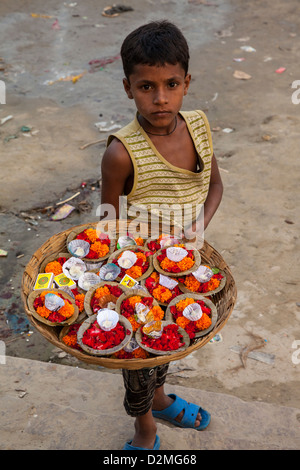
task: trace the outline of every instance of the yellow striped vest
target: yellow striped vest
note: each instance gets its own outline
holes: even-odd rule
[[[200,210],[206,199],[209,187],[211,171],[211,161],[213,153],[213,148],[209,124],[206,116],[201,110],[196,111],[183,111],[179,113],[185,121],[199,158],[199,170],[194,172],[174,166],[170,163],[160,154],[147,134],[140,125],[136,115],[134,121],[115,133],[109,136],[107,146],[115,137],[121,141],[129,153],[134,169],[134,180],[132,190],[127,196],[127,218],[136,218],[138,211],[144,211],[165,220],[172,220],[173,225],[188,226],[198,215]]]

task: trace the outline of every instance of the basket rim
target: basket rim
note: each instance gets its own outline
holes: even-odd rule
[[[27,301],[28,295],[32,290],[37,276],[40,263],[46,258],[46,253],[56,248],[57,252],[61,252],[66,250],[66,240],[67,236],[75,227],[71,227],[52,236],[41,245],[32,255],[23,272],[21,291],[21,296],[26,314],[34,327],[51,343],[84,363],[101,366],[113,369],[124,369],[135,370],[154,367],[181,359],[206,345],[212,337],[222,329],[226,324],[235,306],[237,295],[237,289],[235,281],[230,268],[220,253],[207,240],[203,240],[203,243],[199,251],[204,261],[209,264],[212,258],[214,266],[224,270],[227,278],[225,287],[221,292],[216,294],[214,301],[221,306],[222,312],[216,324],[214,329],[205,336],[196,340],[182,353],[175,353],[169,356],[155,356],[144,359],[139,358],[131,359],[120,359],[105,357],[100,357],[92,356],[82,351],[75,350],[58,340],[58,333],[61,327],[51,328],[34,318],[27,307]],[[127,233],[128,221],[124,220],[111,221],[102,222],[104,227],[108,226],[109,234],[116,238],[120,231]],[[76,226],[82,230],[90,226],[94,227],[100,222],[87,223]],[[140,226],[146,226],[142,222]],[[145,233],[148,227],[144,227]]]

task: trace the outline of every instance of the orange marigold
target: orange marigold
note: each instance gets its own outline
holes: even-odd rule
[[[186,298],[181,300],[176,304],[176,308],[180,311],[183,311],[187,306],[193,303],[195,303],[195,300],[192,298]]]
[[[98,238],[97,233],[98,232],[94,229],[87,229],[86,228],[85,233],[91,242],[91,243],[95,243]]]
[[[139,296],[133,296],[128,299],[130,305],[133,307],[136,305],[134,304],[141,302],[141,297]]]
[[[189,276],[186,276],[184,283],[188,289],[194,292],[197,292],[200,287],[201,283],[192,275],[187,275]]]
[[[156,283],[159,281],[159,275],[155,270],[151,275],[150,277],[153,278]]]
[[[77,335],[67,335],[63,337],[62,340],[66,345],[71,347],[75,347],[77,343]]]
[[[97,253],[98,257],[100,258],[104,256],[109,252],[109,248],[107,244],[102,243],[99,241],[94,241],[96,242],[92,243],[90,249]]]
[[[213,279],[212,277],[208,283],[208,290],[210,291],[214,290],[219,286],[220,282],[221,281],[217,279]]]
[[[97,288],[94,294],[94,297],[97,298],[101,298],[102,296],[109,295],[110,293],[109,288],[106,286],[102,286],[104,287]]]
[[[185,271],[189,269],[193,266],[195,262],[194,259],[193,259],[189,257],[185,257],[185,258],[177,263],[177,264],[181,271]]]
[[[57,261],[52,261],[47,264],[45,268],[45,273],[53,273],[55,277],[63,272],[61,264]]]
[[[135,237],[135,242],[136,242],[138,246],[142,246],[144,245],[144,241],[142,237],[137,237],[136,239]]]
[[[152,293],[155,298],[161,302],[166,303],[172,296],[172,294],[170,290],[169,289],[159,285],[158,287],[154,289]]]
[[[47,319],[48,317],[51,313],[51,311],[44,306],[40,306],[42,307],[37,307],[36,311],[37,311],[38,314],[42,317]]]
[[[153,306],[148,314],[152,313],[155,321],[162,320],[164,316],[164,312],[160,306],[155,306],[157,305]]]
[[[85,294],[78,294],[75,296],[75,300],[80,303],[79,304],[78,307],[80,312],[82,312],[84,308],[84,302]]]
[[[139,266],[132,266],[132,267],[126,270],[126,274],[135,279],[136,279],[141,276],[142,276],[143,272],[142,273],[142,268]]]
[[[190,322],[190,320],[183,316],[181,316],[176,319],[176,324],[180,327],[184,329],[186,328],[186,327]]]
[[[130,316],[127,318],[131,324],[133,331],[134,332],[142,325],[136,321],[134,317],[135,316]]]
[[[74,306],[70,303],[66,301],[65,300],[65,305],[58,310],[58,312],[66,318],[70,318],[74,313]]]
[[[138,259],[141,259],[143,262],[144,264],[147,260],[147,258],[145,254],[140,252],[136,252],[138,253],[135,253]]]
[[[198,320],[196,322],[197,329],[202,330],[209,328],[212,322],[211,318],[205,313],[203,311],[202,317]]]

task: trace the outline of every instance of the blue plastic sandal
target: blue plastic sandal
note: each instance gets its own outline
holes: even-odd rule
[[[132,446],[131,443],[133,441],[126,442],[125,447],[124,445],[123,450],[159,450],[160,446],[160,439],[158,435],[156,435],[155,441],[153,449],[149,449],[145,448]]]
[[[159,411],[152,410],[153,417],[165,420],[171,423],[176,426],[184,428],[192,428],[196,430],[202,430],[206,428],[210,422],[211,416],[207,411],[196,405],[188,402],[174,394],[167,395],[175,401],[171,405],[163,410]],[[195,428],[194,424],[198,413],[202,414],[201,415],[201,422],[199,426]],[[176,417],[184,410],[184,414],[181,421],[176,421]]]

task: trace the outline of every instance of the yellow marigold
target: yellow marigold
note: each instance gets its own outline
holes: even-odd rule
[[[139,266],[132,266],[132,267],[126,270],[126,274],[127,274],[131,277],[135,279],[136,279],[141,276],[142,276],[143,272],[142,273],[142,268]]]
[[[93,229],[89,228],[91,229],[87,229],[86,228],[85,233],[91,242],[91,243],[95,243],[98,237],[97,235],[97,231],[94,229]]]
[[[136,305],[134,304],[141,302],[141,297],[139,296],[133,296],[128,299],[130,305],[133,307]]]
[[[158,287],[153,290],[153,296],[158,300],[161,302],[166,303],[172,296],[172,294],[170,290],[169,289],[159,285]]]
[[[63,272],[61,264],[57,261],[52,261],[47,264],[45,268],[45,273],[53,273],[55,277]]]
[[[187,306],[193,303],[195,303],[195,300],[192,298],[186,298],[181,300],[176,304],[176,308],[180,311],[183,311]]]
[[[180,327],[184,329],[186,328],[186,327],[190,322],[190,320],[183,316],[181,316],[176,319],[176,324]]]
[[[51,311],[44,306],[38,306],[36,310],[38,314],[42,317],[47,319],[51,313]]]
[[[209,328],[212,322],[211,318],[205,313],[203,311],[202,317],[198,320],[196,322],[197,329],[202,330]]]
[[[74,313],[74,306],[70,303],[66,301],[65,300],[65,305],[58,310],[58,312],[66,318],[70,318]]]
[[[109,252],[109,248],[107,244],[102,243],[99,241],[95,241],[97,242],[92,243],[90,247],[90,249],[96,252],[99,258],[103,257],[104,256]]]
[[[109,288],[106,286],[102,286],[104,287],[97,288],[94,294],[95,299],[96,298],[100,298],[105,295],[109,295],[110,293]]]

